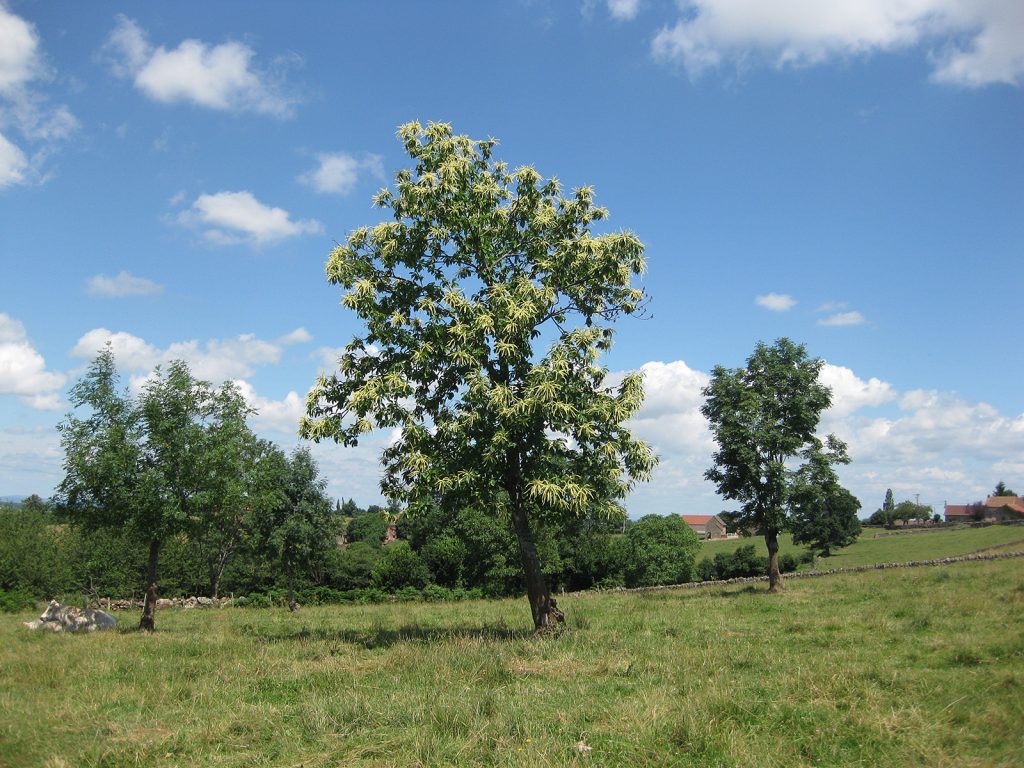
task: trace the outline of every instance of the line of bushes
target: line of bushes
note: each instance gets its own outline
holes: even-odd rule
[[[472,509],[451,513],[439,509],[398,523],[398,541],[383,546],[381,514],[367,512],[354,515],[347,529],[357,540],[340,549],[332,537],[310,561],[310,568],[296,575],[296,599],[302,604],[369,603],[402,600],[446,601],[523,595],[525,591],[516,538],[505,521],[488,512]],[[757,554],[753,543],[696,564],[701,542],[680,518],[649,516],[633,522],[586,517],[540,524],[535,536],[550,588],[555,592],[665,585],[765,573],[766,558]],[[88,531],[55,519],[51,511],[0,505],[0,611],[20,611],[50,597],[79,604],[90,597],[141,598],[145,587],[146,545],[131,528]],[[222,573],[220,595],[236,595],[236,605],[267,606],[286,603],[287,583],[283,574],[254,547],[242,546]],[[160,594],[164,597],[208,595],[209,577],[201,554],[185,534],[169,538],[161,555]],[[795,570],[801,561],[790,554],[781,557],[783,571]]]
[[[739,547],[732,552],[718,552],[713,558],[704,558],[697,566],[696,581],[707,581],[722,580],[741,577],[762,576],[767,572],[768,562],[767,556],[757,554],[756,544],[750,543]],[[807,550],[798,556],[791,553],[782,553],[779,557],[779,569],[784,573],[796,571],[801,564],[814,562],[814,554]]]

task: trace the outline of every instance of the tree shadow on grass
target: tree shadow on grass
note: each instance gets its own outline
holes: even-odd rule
[[[347,628],[343,629],[304,627],[291,632],[278,633],[261,631],[253,627],[244,627],[242,633],[251,635],[260,642],[271,643],[298,641],[340,642],[360,646],[368,650],[388,648],[401,643],[414,643],[426,645],[447,643],[453,640],[479,640],[505,642],[527,639],[534,635],[533,630],[525,628],[511,628],[501,624],[478,626],[441,627],[413,624],[395,628],[373,627],[362,629]]]

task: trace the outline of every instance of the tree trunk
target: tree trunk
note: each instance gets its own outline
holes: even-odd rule
[[[514,529],[518,540],[535,630],[539,632],[549,629],[564,621],[564,616],[557,606],[556,599],[550,595],[542,569],[540,559],[536,549],[526,513],[517,502],[519,500],[513,500],[511,513]]]
[[[288,591],[288,605],[289,611],[294,612],[300,607],[294,599],[294,577],[293,568],[289,565],[287,569]]]
[[[138,629],[150,632],[155,631],[155,618],[157,587],[157,574],[158,560],[161,543],[158,539],[152,539],[150,543],[147,573],[147,588],[142,617]]]
[[[211,599],[216,600],[218,599],[219,587],[221,573],[219,571],[215,571],[210,574],[211,584]]]
[[[779,560],[778,555],[779,549],[778,536],[778,532],[774,530],[765,531],[765,539],[768,551],[768,563],[769,593],[775,593],[784,590],[783,578],[779,568]]]

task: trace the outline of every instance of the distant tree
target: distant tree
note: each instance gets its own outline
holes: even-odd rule
[[[352,517],[366,512],[358,506],[353,499],[350,498],[343,503],[341,507],[341,514],[347,517]]]
[[[544,518],[578,515],[595,508],[611,514],[636,480],[648,478],[656,459],[648,447],[631,436],[626,423],[643,402],[642,377],[631,373],[613,390],[598,359],[612,344],[612,320],[641,311],[645,295],[630,282],[644,270],[643,245],[629,232],[593,235],[591,228],[608,214],[593,204],[592,190],[582,187],[565,199],[557,180],[545,180],[531,167],[511,170],[491,157],[496,142],[454,135],[449,125],[409,123],[398,130],[415,167],[398,172],[394,190],[380,191],[374,202],[392,213],[389,221],[356,230],[329,256],[327,279],[347,289],[343,304],[357,313],[367,329],[343,350],[339,375],[321,378],[311,393],[302,435],[353,445],[372,428],[398,429],[398,437],[383,453],[385,495],[404,503],[413,516],[436,504],[451,511],[473,506],[512,524],[534,623],[541,630],[562,617],[552,600],[535,534]],[[543,341],[551,344],[545,355],[534,348]]]
[[[386,535],[388,523],[385,508],[378,506],[372,505],[367,511],[357,515],[350,520],[346,532],[346,540],[351,543],[362,541],[376,548],[381,548]]]
[[[992,496],[1016,496],[1016,493],[1012,490],[1006,487],[1003,481],[1000,480],[997,484],[993,492]]]
[[[895,506],[893,493],[890,487],[886,492],[884,501],[882,506],[882,510],[887,512],[891,512]]]
[[[20,506],[24,510],[44,514],[48,514],[51,510],[49,504],[37,494],[33,494],[23,499]]]
[[[861,531],[861,524],[857,514],[861,503],[839,483],[832,465],[849,463],[845,444],[830,435],[823,450],[813,447],[804,452],[805,463],[798,472],[791,498],[792,516],[790,522],[794,543],[807,545],[820,556],[829,557],[832,549],[845,547],[855,542]]]
[[[831,403],[831,390],[817,380],[823,361],[808,358],[805,347],[783,337],[770,346],[760,342],[744,368],[730,369],[716,365],[708,386],[703,390],[706,400],[701,409],[718,444],[713,467],[704,474],[725,498],[741,503],[738,524],[763,532],[768,552],[769,591],[779,591],[783,584],[778,558],[778,534],[788,527],[788,515],[802,469],[789,464],[795,459],[822,447],[815,433],[821,414]]]
[[[647,586],[684,583],[693,580],[695,573],[695,558],[700,549],[700,541],[690,527],[677,515],[662,516],[648,515],[637,521],[626,534],[629,556],[625,577],[628,586]]]
[[[906,500],[897,504],[894,509],[892,515],[893,520],[899,520],[905,523],[912,521],[927,521],[933,516],[933,508],[929,505],[924,505]]]
[[[307,448],[297,448],[287,460],[279,451],[265,459],[269,465],[273,461],[283,491],[278,504],[268,507],[257,516],[256,527],[258,546],[282,571],[287,581],[289,610],[295,610],[295,580],[297,572],[308,568],[325,549],[334,548],[338,533],[337,520],[332,514],[332,506],[326,494],[326,480],[319,476],[319,469]],[[274,470],[268,465],[266,472],[270,474]]]

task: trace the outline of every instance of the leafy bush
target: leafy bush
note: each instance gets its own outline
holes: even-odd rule
[[[32,593],[27,590],[19,588],[8,590],[0,588],[0,613],[18,613],[33,608],[37,602]]]
[[[350,544],[344,549],[331,552],[324,566],[324,578],[327,585],[340,590],[349,590],[369,587],[371,583],[373,568],[381,554],[381,550],[368,543],[360,541]]]
[[[387,591],[396,591],[409,586],[418,591],[430,581],[430,573],[422,558],[404,541],[397,541],[384,548],[380,557],[372,568],[371,581],[374,586]]]
[[[383,512],[369,512],[358,515],[350,520],[346,533],[348,543],[364,542],[375,548],[381,548],[387,532],[387,521]]]
[[[682,519],[675,515],[664,517],[649,514],[638,521],[626,534],[629,558],[625,573],[626,586],[649,586],[682,583],[693,580],[695,557],[700,548],[700,542],[696,535]]]

